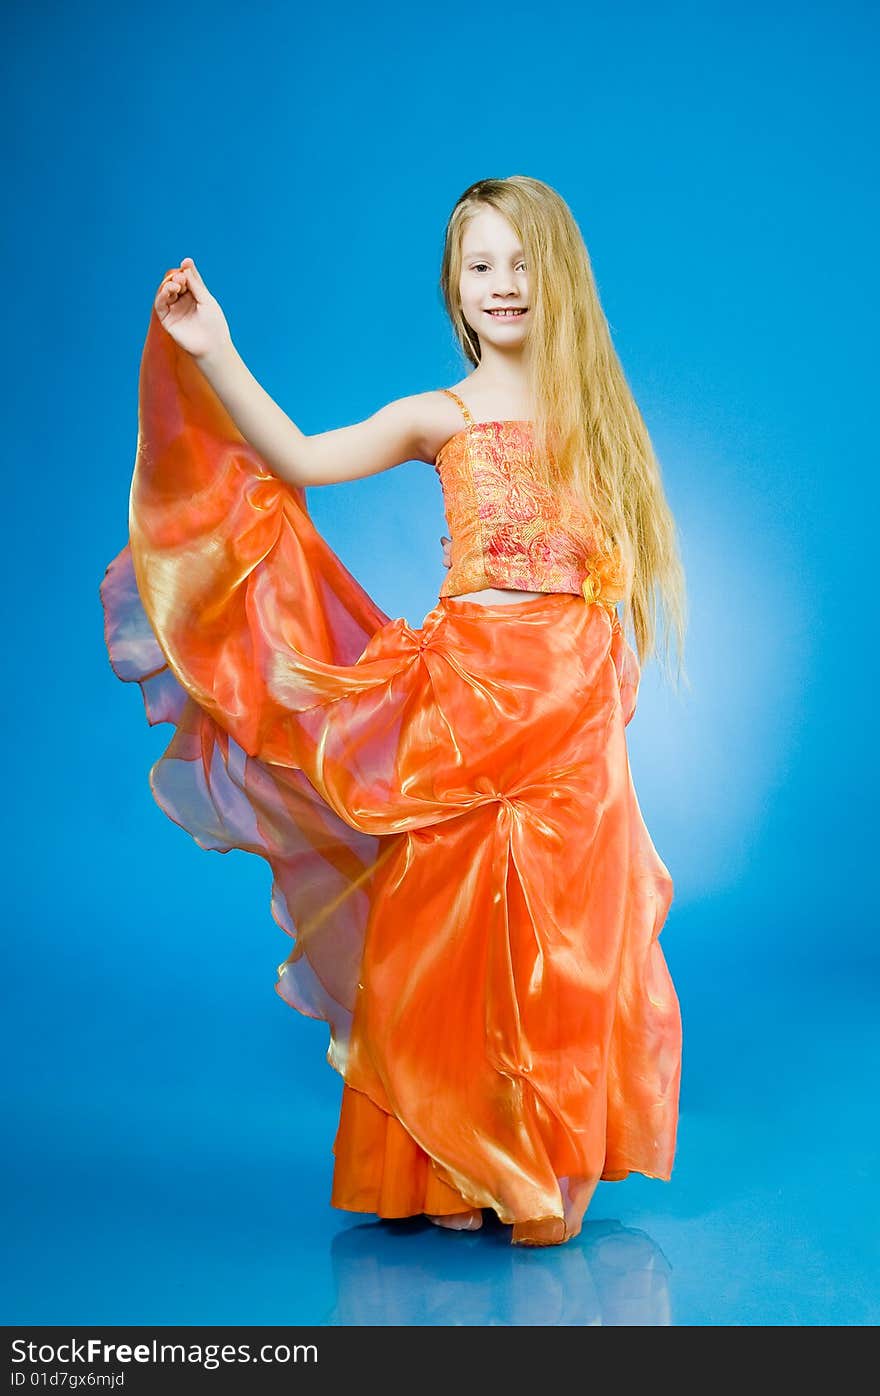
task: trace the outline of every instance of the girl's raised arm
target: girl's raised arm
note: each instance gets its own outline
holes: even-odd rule
[[[207,289],[191,258],[187,258],[161,282],[154,306],[163,328],[192,356],[238,428],[266,465],[286,483],[299,487],[336,483],[374,474],[413,459],[433,459],[425,442],[436,433],[436,393],[415,394],[389,403],[361,422],[311,436],[304,434],[254,378],[236,350],[222,308]]]

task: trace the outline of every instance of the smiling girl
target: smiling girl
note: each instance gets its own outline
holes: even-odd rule
[[[289,1005],[330,1025],[328,1059],[343,1079],[331,1197],[334,1207],[389,1218],[423,1214],[448,1230],[476,1229],[490,1208],[521,1245],[557,1244],[577,1235],[599,1179],[672,1176],[682,1049],[679,1005],[658,939],[673,896],[672,880],[646,829],[631,780],[625,737],[661,611],[682,652],[685,591],[674,526],[649,437],[614,351],[581,235],[565,200],[539,179],[481,179],[458,198],[447,225],[440,288],[469,372],[453,386],[396,399],[356,424],[306,436],[254,379],[236,350],[226,319],[190,257],[167,273],[157,291],[141,364],[138,447],[130,498],[129,542],[108,568],[101,586],[108,654],[118,678],[139,683],[150,723],[171,722],[175,735],[149,775],[156,802],[206,849],[253,851],[272,867],[272,914],[294,942],[275,987]],[[418,628],[383,614],[312,525],[304,489],[364,477],[416,460],[436,468],[452,543],[437,603]]]

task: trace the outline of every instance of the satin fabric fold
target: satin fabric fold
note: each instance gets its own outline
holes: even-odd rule
[[[101,588],[108,653],[118,678],[140,684],[149,723],[171,722],[173,738],[149,774],[158,805],[207,849],[255,852],[272,867],[271,913],[294,942],[274,987],[292,1008],[329,1024],[328,1059],[346,1083],[335,1149],[334,1205],[386,1215],[490,1206],[504,1222],[582,1216],[598,1181],[637,1172],[668,1179],[674,1158],[681,1059],[680,1009],[658,939],[672,898],[672,882],[642,820],[629,769],[624,731],[636,707],[640,669],[614,614],[569,592],[495,606],[442,596],[418,628],[384,614],[314,529],[302,493],[278,480],[243,439],[196,364],[163,329],[153,311],[140,369],[138,446],[130,497],[129,542],[107,569]]]

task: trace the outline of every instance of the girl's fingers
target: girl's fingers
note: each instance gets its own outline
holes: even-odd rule
[[[181,264],[181,270],[179,274],[183,281],[186,289],[190,292],[197,303],[203,302],[207,294],[203,283],[190,259],[183,259],[190,263],[189,267]]]
[[[184,258],[179,267],[171,270],[161,284],[159,294],[169,301],[188,292],[199,305],[210,299],[209,294],[191,258]]]
[[[181,263],[181,269],[185,272],[190,288],[197,300],[203,299],[207,293],[205,285],[191,257],[186,257]]]

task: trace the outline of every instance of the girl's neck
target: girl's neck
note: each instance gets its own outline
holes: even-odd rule
[[[522,355],[506,355],[493,352],[476,367],[466,380],[470,404],[487,417],[529,420],[532,416],[530,387],[525,371]]]

